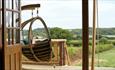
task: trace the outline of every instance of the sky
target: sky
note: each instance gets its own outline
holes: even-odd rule
[[[39,9],[39,16],[43,18],[45,21],[48,27],[58,27],[66,29],[69,29],[82,28],[82,0],[22,0],[22,5],[33,4],[37,4],[37,3],[41,4],[41,7]],[[99,4],[98,12],[98,16],[99,14],[98,19],[99,17],[98,21],[99,27],[107,28],[111,27],[115,27],[115,12],[114,14],[115,10],[115,0],[98,0],[98,6]],[[93,4],[92,0],[90,0],[89,3],[89,27],[92,27],[92,14],[93,10],[92,12],[93,7],[92,4]],[[24,21],[29,18],[31,17],[31,11],[23,11],[22,14],[22,21]],[[36,17],[36,11],[34,11],[35,15]],[[36,27],[36,26],[37,25],[33,26]]]

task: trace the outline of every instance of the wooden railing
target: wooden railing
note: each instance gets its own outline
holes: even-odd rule
[[[67,39],[53,39],[51,40],[52,52],[53,53],[52,56],[54,58],[51,58],[51,61],[47,62],[37,62],[27,61],[23,61],[22,59],[22,63],[25,64],[42,64],[46,65],[44,64],[51,65],[60,65],[61,66],[66,65],[70,65],[70,61],[67,49],[66,40]]]

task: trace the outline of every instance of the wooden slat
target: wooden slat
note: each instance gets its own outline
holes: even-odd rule
[[[55,51],[54,55],[55,55],[54,59],[57,60],[58,60],[59,55],[58,57],[58,51],[59,47],[55,46],[54,47],[54,51]]]
[[[7,27],[7,29],[20,29],[20,27]]]
[[[11,70],[11,63],[10,65],[11,61],[11,56],[9,55],[5,55],[5,66],[6,66],[4,70]]]
[[[15,13],[19,13],[21,12],[13,9],[6,9],[6,11],[15,12]]]
[[[15,70],[15,66],[14,61],[15,63],[14,58],[14,54],[13,53],[9,54],[11,55],[11,63],[8,64],[11,64],[11,70]]]
[[[20,52],[17,52],[16,57],[16,70],[19,70],[20,68],[20,62],[22,62],[18,60],[20,60]]]

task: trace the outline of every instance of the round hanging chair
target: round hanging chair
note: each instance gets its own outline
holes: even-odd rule
[[[29,23],[30,23],[28,34],[28,44],[27,44],[22,47],[22,51],[23,55],[29,59],[30,60],[35,61],[39,62],[37,61],[51,61],[49,60],[53,57],[51,56],[52,54],[52,49],[50,45],[51,40],[50,35],[50,34],[47,27],[45,22],[44,21],[41,17],[37,16],[38,17],[33,17],[30,19],[26,21],[21,24],[22,29],[22,31],[24,27]],[[47,34],[47,36],[48,38],[44,40],[40,41],[36,41],[34,44],[32,43],[33,39],[32,34],[32,27],[33,23],[37,20],[40,20],[42,23],[44,27]]]

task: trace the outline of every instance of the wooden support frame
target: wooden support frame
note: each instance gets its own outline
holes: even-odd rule
[[[88,0],[82,0],[82,35],[83,33],[82,40],[83,45],[82,50],[82,70],[89,70],[89,45],[88,47],[89,39],[89,19],[88,15],[89,17],[88,12]]]
[[[83,61],[82,65],[83,69],[81,70],[89,70],[89,57],[88,53],[89,55],[88,51],[89,47],[88,46],[88,39],[89,41],[88,36],[89,35],[88,28],[89,30],[88,25],[89,21],[88,20],[88,0],[82,0],[82,13],[83,17],[82,15],[83,19],[82,20],[83,22],[82,26],[83,24],[83,40],[82,38],[83,42],[83,47],[82,52],[83,50],[82,58],[83,56],[82,63]],[[5,48],[6,45],[4,41],[5,39],[5,25],[2,25],[2,38],[3,42],[2,40],[2,46],[4,46]],[[5,16],[5,9],[6,11],[5,6],[4,4],[5,0],[2,0],[2,15],[3,13],[2,20],[3,20],[2,23],[5,23],[5,18],[4,20]],[[5,70],[5,66],[3,65],[5,65],[4,60],[5,62],[5,54],[4,56],[5,51],[3,47],[2,49],[3,53],[2,52],[3,57],[1,58],[3,59],[2,66],[3,64],[2,68],[3,66],[2,70]]]

